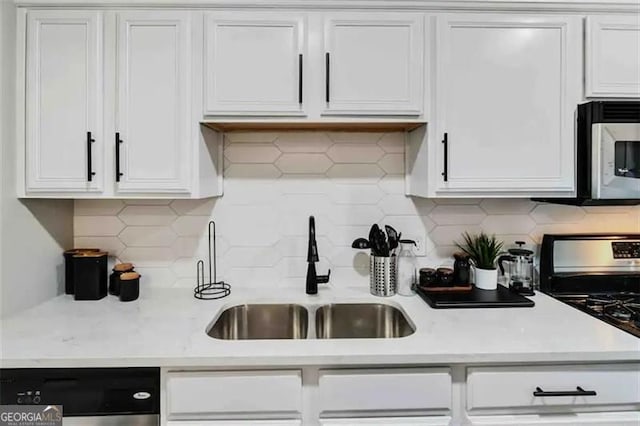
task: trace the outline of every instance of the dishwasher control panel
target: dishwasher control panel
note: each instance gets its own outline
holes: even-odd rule
[[[30,390],[26,390],[28,391],[17,392],[16,397],[15,404],[20,405],[37,405],[41,403],[41,391],[37,390],[36,391]]]
[[[160,409],[160,368],[59,368],[49,369],[45,368],[23,369],[0,369],[0,405],[62,405],[65,416],[79,416],[96,415],[100,416],[144,414],[157,415]]]

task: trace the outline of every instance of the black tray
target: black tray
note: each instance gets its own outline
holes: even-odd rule
[[[452,308],[491,308],[514,307],[533,307],[535,302],[499,284],[496,290],[484,290],[473,287],[472,291],[464,292],[424,292],[419,286],[416,290],[417,294],[430,306],[437,309]]]

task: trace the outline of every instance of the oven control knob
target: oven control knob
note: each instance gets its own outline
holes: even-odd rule
[[[33,403],[35,404],[39,404],[41,401],[41,397],[39,396],[34,396],[33,399]]]

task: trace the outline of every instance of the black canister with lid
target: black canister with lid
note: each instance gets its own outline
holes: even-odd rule
[[[119,278],[120,284],[120,290],[119,297],[120,301],[126,302],[131,301],[138,299],[139,295],[139,287],[140,275],[136,272],[127,272],[122,274]]]
[[[469,255],[462,252],[458,252],[454,254],[455,263],[454,261],[454,270],[453,285],[466,285],[470,283],[470,266]]]
[[[109,294],[117,296],[120,294],[120,279],[121,275],[125,273],[134,271],[134,266],[130,263],[121,263],[115,265],[110,276],[109,281]]]
[[[65,261],[65,294],[74,294],[74,267],[72,259],[74,255],[81,253],[88,252],[98,252],[101,250],[97,248],[74,248],[76,249],[66,250],[63,254]]]
[[[98,300],[104,298],[107,294],[108,267],[107,266],[108,254],[105,252],[88,252],[78,253],[72,256],[72,260],[74,271],[74,296],[75,300]]]
[[[419,271],[419,285],[422,287],[432,287],[437,286],[437,277],[436,270],[432,268],[421,268]]]

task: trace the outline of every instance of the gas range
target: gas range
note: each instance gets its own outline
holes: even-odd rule
[[[553,296],[558,299],[576,308],[608,323],[624,330],[636,336],[640,337],[640,293],[621,292],[612,294],[600,293],[585,295],[560,294]]]
[[[540,257],[540,289],[545,293],[613,326],[640,337],[640,234],[612,235],[590,234],[578,235],[544,235]]]

